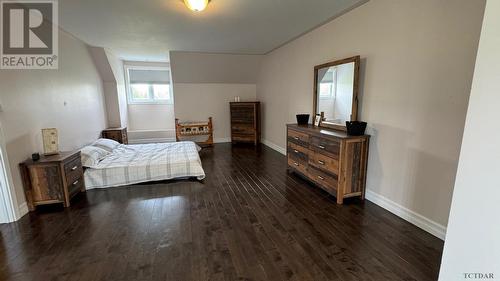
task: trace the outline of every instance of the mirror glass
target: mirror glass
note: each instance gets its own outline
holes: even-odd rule
[[[345,129],[345,121],[357,121],[357,88],[360,57],[354,57],[324,64],[315,67],[315,103],[314,114],[322,114],[323,119],[320,126],[331,127],[338,129]]]
[[[345,121],[351,121],[353,98],[354,68],[355,62],[318,69],[318,80],[317,89],[318,93],[317,98],[317,111],[319,115],[323,111],[323,122],[345,125]]]

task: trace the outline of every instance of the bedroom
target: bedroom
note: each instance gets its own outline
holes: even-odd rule
[[[245,1],[211,0],[203,11],[193,11],[181,0],[144,1],[122,0],[97,1],[67,0],[52,3],[52,45],[33,27],[46,22],[34,11],[31,28],[16,30],[15,11],[26,9],[27,2],[2,15],[2,60],[10,55],[4,51],[28,38],[29,44],[47,43],[57,55],[56,65],[22,65],[2,64],[0,71],[1,217],[0,280],[209,280],[466,280],[500,276],[498,262],[497,185],[494,177],[499,172],[496,121],[499,35],[497,30],[500,6],[497,1],[444,0],[402,1],[389,0]],[[360,57],[352,116],[367,123],[366,157],[349,158],[347,152],[331,163],[314,157],[326,156],[293,140],[304,136],[311,146],[321,130],[331,132],[331,127],[291,128],[292,137],[286,125],[297,123],[296,114],[309,114],[309,123],[315,123],[316,102],[338,94],[331,87],[322,94],[321,87],[339,78],[337,69],[327,81],[318,66],[356,56]],[[94,144],[108,128],[118,128],[124,144],[111,144],[95,162],[104,166],[117,155],[129,157],[116,174],[118,182],[91,189],[91,168],[74,169],[80,173],[71,179],[73,161],[83,160],[75,154]],[[344,167],[338,160],[366,159],[365,171],[361,164],[350,175],[360,175],[356,192],[330,192],[317,182],[322,176],[327,184],[343,181],[318,172],[311,166],[317,181],[300,174],[299,160],[286,158],[295,149],[310,159]],[[47,157],[59,158],[55,170],[68,166],[67,181],[46,184],[61,200],[31,208],[20,162],[45,169]],[[213,145],[199,149],[189,141],[189,155],[176,166],[171,161],[175,152],[160,152],[168,146],[179,147],[176,141],[176,117],[182,122],[207,122],[210,116],[213,121]],[[236,144],[230,102],[254,102],[257,146]],[[57,128],[57,155],[45,157],[42,129]],[[329,135],[345,148],[352,139],[340,128],[343,137]],[[75,182],[73,198],[64,198],[64,189]],[[132,96],[134,85],[147,85],[140,96]],[[24,176],[32,186],[34,171]],[[134,172],[132,163],[140,163],[140,171]],[[101,173],[104,182],[111,177],[106,171]],[[130,175],[147,177],[133,182]],[[10,2],[0,1],[5,12]],[[29,160],[37,152],[41,160]],[[170,169],[183,166],[178,174]],[[151,171],[159,171],[160,177],[152,176]],[[21,32],[25,36],[5,36]],[[322,121],[336,121],[327,116]],[[149,165],[154,158],[158,165]]]

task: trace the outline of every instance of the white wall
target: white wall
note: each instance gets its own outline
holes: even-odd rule
[[[183,121],[200,121],[207,120],[209,116],[213,118],[214,134],[214,142],[229,142],[231,135],[229,102],[234,101],[234,96],[239,96],[242,101],[254,101],[256,94],[256,84],[240,84],[186,83],[175,83],[174,86],[176,117]]]
[[[362,56],[359,119],[367,121],[370,127],[367,132],[372,135],[370,149],[367,185],[369,198],[409,219],[437,235],[443,236],[447,220],[455,176],[479,35],[485,1],[454,0],[397,0],[373,0],[363,5],[272,52],[264,57],[257,87],[257,97],[263,104],[263,138],[269,143],[286,147],[285,124],[295,122],[296,113],[312,113],[313,66],[330,61],[358,55]]]
[[[234,101],[234,97],[239,96],[242,101],[254,101],[256,97],[256,84],[262,56],[252,55],[238,55],[183,52],[170,52],[170,61],[172,69],[172,74],[175,104],[175,116],[182,121],[201,121],[213,116],[214,132],[214,142],[230,142],[230,125],[229,102]]]
[[[119,123],[112,127],[127,127],[128,125],[127,97],[125,81],[124,66],[123,61],[116,56],[110,52],[106,50],[106,58],[111,69],[115,80],[116,88],[115,93],[118,110]]]
[[[17,199],[20,205],[25,202],[18,164],[28,158],[35,152],[43,152],[41,132],[42,128],[53,127],[57,128],[59,133],[60,151],[77,149],[97,139],[102,129],[106,128],[106,116],[101,77],[98,72],[86,45],[64,32],[59,32],[59,70],[0,70],[0,84],[2,88],[0,92],[0,100],[2,107],[0,114],[0,121],[3,127],[12,178]]]
[[[156,142],[175,140],[175,118],[174,105],[170,104],[129,104],[127,109],[128,115],[128,138],[131,143]],[[123,63],[127,66],[156,67],[170,67],[170,64],[165,62],[152,62],[126,61]]]
[[[127,127],[127,107],[123,63],[124,62],[102,47],[89,47],[89,51],[100,75],[103,82],[103,88],[107,115],[108,127]]]
[[[490,0],[487,3],[471,93],[455,186],[439,281],[445,281],[466,280],[464,273],[493,273],[495,278],[481,280],[500,280],[500,225],[498,218],[500,211],[500,186],[498,178],[500,174],[500,132],[498,128],[500,117],[500,86],[499,82],[500,68],[500,1]]]

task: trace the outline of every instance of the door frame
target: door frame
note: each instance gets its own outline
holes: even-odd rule
[[[3,128],[2,124],[0,122],[0,208],[4,209],[0,213],[0,223],[8,223],[13,222],[21,218],[25,214],[21,214],[20,208],[17,204],[17,197],[15,191],[13,190],[14,184],[13,186],[12,176],[6,150],[6,146]]]

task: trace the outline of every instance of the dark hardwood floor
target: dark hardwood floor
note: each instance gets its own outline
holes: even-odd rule
[[[268,148],[231,147],[227,143],[202,151],[203,164],[207,176],[203,183],[192,181],[180,181],[89,191],[76,197],[68,209],[57,206],[43,208],[24,217],[16,223],[0,225],[0,280],[260,280],[437,280],[443,242],[368,201],[362,202],[356,199],[347,200],[344,206],[335,205],[335,199],[293,174],[286,174],[286,158]]]

